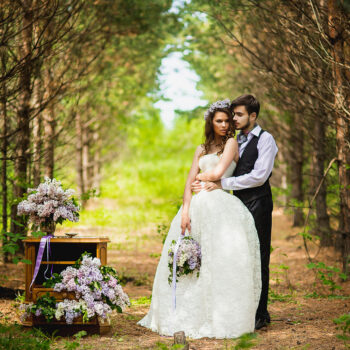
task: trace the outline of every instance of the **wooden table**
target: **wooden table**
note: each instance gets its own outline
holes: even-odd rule
[[[34,302],[43,294],[48,293],[53,296],[59,301],[66,299],[75,299],[75,293],[69,292],[54,292],[52,288],[44,288],[42,285],[45,280],[44,273],[48,266],[48,270],[47,277],[51,271],[51,264],[53,267],[53,273],[59,273],[69,266],[74,264],[77,259],[85,252],[91,253],[92,256],[100,259],[102,265],[107,265],[107,243],[110,242],[109,237],[75,237],[71,238],[63,236],[53,236],[50,241],[51,251],[50,260],[47,262],[47,252],[45,248],[40,268],[37,276],[31,288],[30,285],[34,274],[35,264],[40,242],[40,238],[28,237],[24,240],[25,254],[25,258],[32,262],[25,265],[25,298],[26,302]],[[102,334],[106,332],[110,329],[110,324],[96,318],[87,323],[91,325],[99,325],[99,333]],[[27,326],[38,325],[42,325],[46,322],[41,318],[32,317],[32,319],[22,323]],[[52,321],[50,325],[57,324],[66,324],[61,321]],[[79,320],[73,323],[76,325],[81,324]]]

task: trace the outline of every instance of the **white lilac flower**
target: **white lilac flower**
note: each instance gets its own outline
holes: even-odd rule
[[[200,246],[198,242],[191,238],[186,236],[182,239],[177,251],[176,260],[176,276],[181,277],[182,275],[190,273],[195,271],[199,272],[201,264],[201,250]],[[176,244],[174,240],[169,248],[168,255],[168,264],[170,272],[169,275],[169,283],[172,279],[173,261]]]
[[[75,222],[79,220],[78,212],[81,208],[75,204],[71,198],[75,191],[70,189],[64,190],[61,186],[61,182],[54,179],[50,179],[46,177],[45,182],[40,184],[37,188],[29,188],[27,191],[29,194],[26,200],[24,200],[17,205],[18,215],[29,215],[30,221],[37,225],[39,225],[48,219],[61,222],[65,220],[69,220]]]
[[[117,280],[113,277],[112,276],[108,282],[108,286],[112,288],[114,288],[117,284]]]

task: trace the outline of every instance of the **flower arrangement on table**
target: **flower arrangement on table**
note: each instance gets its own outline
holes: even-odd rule
[[[37,188],[29,188],[25,199],[20,202],[17,207],[17,211],[18,215],[29,215],[29,219],[36,227],[40,227],[41,230],[50,234],[54,233],[56,222],[61,224],[66,220],[74,222],[79,222],[79,212],[80,208],[76,200],[72,195],[76,192],[72,189],[64,190],[61,185],[61,182],[55,179],[51,179],[45,176],[45,182],[40,184]]]
[[[48,293],[38,298],[36,303],[21,304],[20,309],[23,313],[21,316],[22,321],[27,319],[31,315],[40,316],[44,316],[49,323],[52,319],[60,320],[64,318],[67,324],[72,324],[75,318],[82,317],[83,322],[87,322],[95,316],[99,316],[103,319],[107,319],[109,314],[116,309],[119,313],[130,304],[128,296],[123,290],[118,281],[116,270],[108,266],[101,266],[100,258],[92,258],[90,254],[84,253],[73,265],[68,267],[59,274],[55,274],[48,280],[44,283],[44,287],[49,287],[58,292],[64,291],[75,292],[76,300],[71,300],[65,299],[58,303],[55,298]]]
[[[198,278],[201,265],[201,259],[202,257],[200,244],[192,238],[188,236],[184,236],[181,241],[176,254],[176,278],[196,272]],[[172,283],[173,275],[173,264],[176,246],[177,241],[173,240],[168,251],[168,265],[170,272],[168,279],[168,283]]]

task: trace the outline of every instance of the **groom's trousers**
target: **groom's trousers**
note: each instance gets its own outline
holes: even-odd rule
[[[256,314],[256,319],[264,319],[270,322],[270,317],[267,308],[269,285],[269,271],[270,253],[271,239],[272,217],[273,204],[272,197],[268,195],[248,202],[244,203],[252,214],[254,218],[257,231],[260,243],[261,265],[262,287],[261,295],[259,305]]]

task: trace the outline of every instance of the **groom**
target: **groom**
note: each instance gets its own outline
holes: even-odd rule
[[[253,215],[260,242],[262,285],[262,289],[258,308],[256,314],[256,318],[255,329],[260,329],[266,326],[270,321],[270,316],[267,310],[267,306],[269,285],[269,268],[273,201],[269,181],[278,149],[273,136],[259,126],[256,122],[259,114],[260,106],[259,102],[254,96],[246,94],[239,97],[232,101],[231,108],[236,129],[240,131],[237,138],[239,149],[239,160],[232,177],[223,179],[214,183],[207,183],[204,188],[209,191],[220,188],[227,190],[233,190],[234,195],[238,197],[246,206]],[[192,188],[195,193],[203,187],[197,188],[199,183],[193,182]]]

